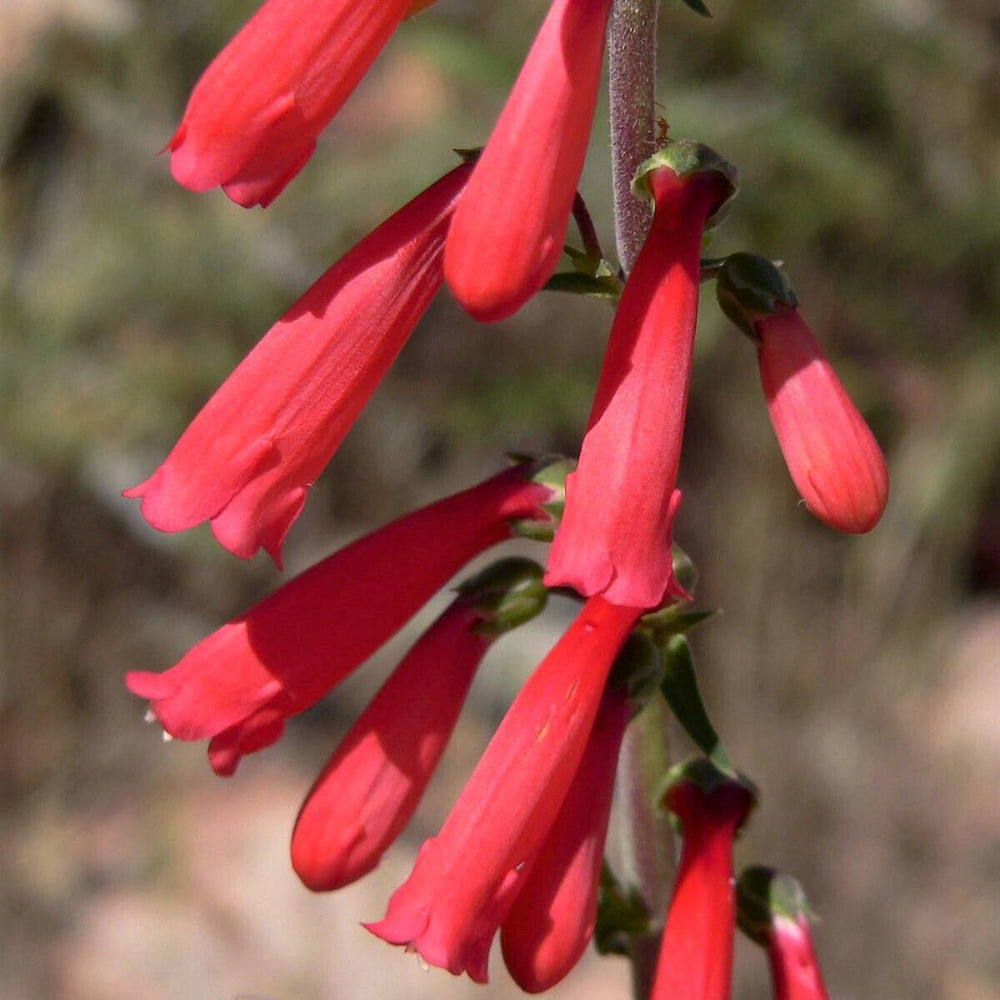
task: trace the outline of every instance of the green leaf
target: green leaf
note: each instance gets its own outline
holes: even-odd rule
[[[719,770],[735,777],[736,772],[719,736],[711,722],[699,691],[689,644],[683,635],[672,635],[661,648],[664,665],[664,679],[661,686],[661,690],[676,717],[692,740],[709,758]]]
[[[612,277],[606,276],[599,277],[577,272],[561,272],[553,275],[545,285],[544,290],[555,291],[613,299],[617,299],[621,293],[621,287],[618,281]]]

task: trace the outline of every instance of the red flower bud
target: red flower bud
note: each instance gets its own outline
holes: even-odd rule
[[[727,257],[717,276],[717,294],[721,308],[757,345],[760,374],[771,421],[793,480],[810,511],[827,525],[846,532],[865,533],[877,524],[888,502],[889,482],[884,456],[866,423],[850,399],[797,308],[798,302],[787,276],[771,262],[757,255],[738,253]]]
[[[770,417],[792,479],[810,511],[829,526],[850,533],[868,533],[879,521],[888,501],[889,481],[885,460],[872,432],[841,384],[819,344],[796,308],[783,308],[755,323],[759,336],[758,356],[761,379]]]
[[[355,88],[410,7],[410,0],[267,0],[209,66],[193,91],[179,127],[169,143],[172,173],[178,182],[195,191],[206,191],[221,184],[231,200],[245,207],[270,204],[305,165],[315,149],[318,136]]]
[[[438,835],[423,845],[412,873],[392,897],[384,920],[367,926],[382,939],[416,950],[426,961],[456,974],[466,971],[477,982],[486,982],[489,946],[546,839],[581,761],[614,657],[640,614],[640,610],[617,607],[595,597],[586,606],[519,693]]]
[[[212,767],[220,774],[232,774],[241,756],[273,743],[282,733],[285,719],[313,705],[388,640],[452,575],[476,555],[512,535],[510,521],[523,518],[549,519],[542,507],[554,490],[531,480],[537,466],[523,464],[505,471],[481,484],[413,512],[352,543],[317,564],[199,643],[175,666],[163,673],[131,672],[125,678],[131,692],[150,701],[152,710],[168,734],[186,740],[211,739],[209,754]]]
[[[730,1000],[736,908],[732,858],[734,837],[753,806],[753,794],[745,784],[724,777],[705,761],[696,761],[693,765],[707,775],[707,780],[682,774],[667,793],[666,804],[683,825],[683,844],[680,864],[661,945],[651,1000]]]
[[[569,218],[590,135],[601,70],[610,0],[554,0],[457,210],[445,252],[445,275],[457,299],[476,320],[493,321],[511,315],[542,287],[554,271],[563,249]]]
[[[180,531],[210,519],[215,536],[226,548],[242,558],[252,558],[262,546],[281,566],[281,548],[287,532],[304,505],[308,489],[326,466],[411,334],[442,282],[441,253],[452,210],[472,167],[463,164],[435,183],[370,234],[333,267],[270,330],[206,404],[153,476],[124,495],[143,498],[142,513],[160,531]]]
[[[676,142],[650,161],[642,178],[656,205],[651,229],[624,290],[614,322],[577,471],[568,478],[565,514],[550,553],[546,581],[549,586],[568,585],[587,595],[600,594],[613,603],[644,608],[657,607],[668,594],[685,595],[672,573],[672,529],[681,497],[676,485],[686,410],[700,283],[700,246],[705,227],[734,189],[733,170],[706,147]],[[661,156],[674,159],[659,166]]]
[[[631,710],[624,687],[611,683],[606,689],[584,755],[565,799],[541,851],[502,926],[501,938],[505,963],[518,985],[529,994],[545,991],[560,982],[578,962],[593,935],[597,914],[599,882],[609,821],[618,755]]]

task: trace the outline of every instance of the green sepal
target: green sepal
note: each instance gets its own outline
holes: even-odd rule
[[[706,18],[711,19],[712,15],[710,11],[701,0],[681,0],[687,7],[696,13]]]
[[[635,715],[643,707],[647,699],[657,690],[662,680],[663,668],[659,651],[652,639],[644,630],[640,629],[632,632],[626,640],[615,659],[608,683],[624,688]]]
[[[453,148],[453,152],[461,158],[465,162],[476,162],[483,151],[484,147],[472,147],[468,148]]]
[[[766,946],[769,932],[776,917],[797,921],[802,918],[811,923],[817,919],[798,880],[793,877],[766,866],[755,865],[745,868],[737,882],[737,923],[744,934],[759,945]]]
[[[664,670],[664,674],[660,689],[680,724],[691,739],[706,755],[719,772],[730,777],[735,777],[737,773],[719,735],[712,724],[700,693],[689,644],[681,633],[668,636],[660,649]]]
[[[594,944],[599,954],[631,955],[630,939],[649,933],[650,929],[650,914],[641,896],[634,887],[625,890],[605,862],[602,867],[599,884],[597,916],[594,932]]]
[[[474,607],[481,620],[471,630],[477,634],[493,639],[529,621],[544,610],[548,597],[548,590],[541,581],[545,571],[533,560],[521,557],[509,557],[495,562],[457,587],[463,605]]]
[[[703,622],[722,612],[717,609],[689,610],[684,603],[675,603],[643,616],[640,620],[640,626],[648,631],[656,644],[661,645],[672,636],[686,634]]]
[[[601,298],[616,300],[621,296],[622,286],[616,277],[610,275],[606,276],[594,276],[578,272],[561,272],[552,275],[542,289],[546,291],[564,292]]]
[[[550,520],[544,521],[534,518],[524,518],[514,519],[509,522],[511,529],[519,536],[541,541],[551,542],[562,518],[565,506],[565,478],[576,468],[576,460],[558,455],[546,455],[542,456],[512,452],[507,455],[516,464],[524,465],[524,476],[534,482],[547,486],[552,492],[552,496],[540,505]]]
[[[722,769],[712,760],[706,757],[696,756],[674,765],[667,773],[658,794],[657,799],[662,808],[669,810],[667,799],[671,790],[677,785],[686,782],[693,784],[708,796],[727,786],[737,786],[745,791],[751,798],[753,807],[757,805],[759,798],[759,793],[755,784],[746,776],[732,769]]]
[[[665,146],[638,166],[632,182],[633,194],[655,207],[648,179],[650,172],[667,168],[681,178],[708,172],[717,174],[725,186],[725,192],[706,221],[704,230],[709,230],[721,222],[739,189],[739,176],[737,168],[708,146],[691,140],[670,140]]]
[[[783,308],[797,308],[798,300],[791,283],[787,276],[773,261],[758,255],[740,252],[727,257],[716,275],[716,294],[721,309],[732,322],[755,342],[759,340],[756,323]]]

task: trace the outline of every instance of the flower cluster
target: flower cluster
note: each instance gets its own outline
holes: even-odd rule
[[[526,559],[505,559],[473,577],[418,640],[337,748],[305,798],[291,838],[292,867],[313,891],[336,890],[371,871],[411,818],[447,743],[476,670],[495,640],[542,610],[550,587],[576,594],[582,609],[518,694],[438,835],[428,840],[372,933],[417,951],[429,962],[485,983],[490,944],[499,932],[506,966],[525,991],[543,991],[567,975],[594,934],[617,758],[630,717],[669,683],[654,639],[679,635],[698,618],[683,617],[691,593],[675,568],[673,534],[681,499],[678,483],[701,282],[714,274],[722,308],[756,341],[767,406],[794,481],[812,513],[843,531],[868,531],[883,512],[889,487],[881,452],[801,317],[785,275],[764,259],[737,253],[706,270],[700,257],[705,234],[721,222],[738,186],[736,168],[699,142],[670,141],[641,166],[633,186],[653,211],[646,242],[623,286],[578,463],[557,457],[524,458],[483,482],[399,518],[328,556],[204,639],[165,673],[132,672],[126,682],[171,736],[207,741],[211,767],[222,776],[279,738],[289,719],[313,706],[392,637],[473,558],[516,534],[552,542],[545,571]],[[221,545],[244,559],[264,548],[281,568],[282,545],[307,496],[444,282],[473,318],[489,323],[511,315],[549,282],[563,253],[597,98],[611,0],[554,0],[486,147],[422,191],[332,266],[271,328],[202,409],[154,475],[125,494],[141,500],[144,517],[159,530],[180,531],[207,521]],[[268,0],[203,74],[169,146],[174,177],[197,192],[218,186],[243,206],[270,204],[309,160],[317,140],[402,20],[427,0]],[[677,771],[664,802],[683,828],[683,851],[653,992],[656,999],[728,997],[736,904],[731,882],[733,841],[755,798],[746,781],[706,760]],[[629,651],[636,638],[653,644],[656,669],[638,668]],[[784,924],[767,938],[775,951],[806,947]],[[671,698],[682,722],[691,698]],[[593,269],[620,286],[605,261]]]

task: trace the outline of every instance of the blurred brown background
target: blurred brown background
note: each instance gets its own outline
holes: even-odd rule
[[[403,27],[323,140],[314,160],[268,212],[239,210],[217,192],[198,197],[175,186],[157,151],[171,134],[195,78],[255,5],[247,0],[2,0],[0,33],[0,999],[73,1000],[266,997],[272,999],[517,996],[498,959],[488,988],[418,968],[415,959],[370,938],[357,920],[378,918],[422,838],[433,833],[516,688],[565,623],[565,605],[501,644],[483,672],[440,775],[409,834],[371,878],[336,897],[310,897],[287,867],[287,838],[302,794],[361,704],[416,633],[412,630],[229,782],[210,776],[201,746],[162,743],[120,681],[124,669],[161,669],[280,579],[263,557],[244,565],[219,549],[206,531],[158,536],[118,494],[150,473],[215,386],[297,295],[351,243],[455,162],[449,149],[482,144],[543,13],[541,2],[448,0]],[[726,611],[693,640],[709,699],[731,750],[765,795],[737,860],[774,863],[802,877],[823,920],[816,931],[833,998],[1000,998],[1000,140],[1000,17],[992,0],[741,0],[715,0],[710,23],[664,0],[661,99],[673,134],[710,142],[742,168],[744,191],[710,252],[752,249],[786,261],[807,315],[886,449],[894,480],[889,512],[871,537],[848,540],[821,527],[798,505],[765,416],[751,348],[705,297],[682,477],[686,497],[677,535],[701,568],[700,603]],[[499,467],[504,449],[577,451],[611,317],[606,305],[547,294],[498,327],[476,326],[443,293],[316,489],[287,546],[289,571],[301,569],[348,538]],[[583,188],[606,246],[612,245],[605,107],[599,108]],[[628,980],[621,959],[591,960],[552,995],[624,999]],[[762,958],[740,942],[737,998],[768,996]]]

